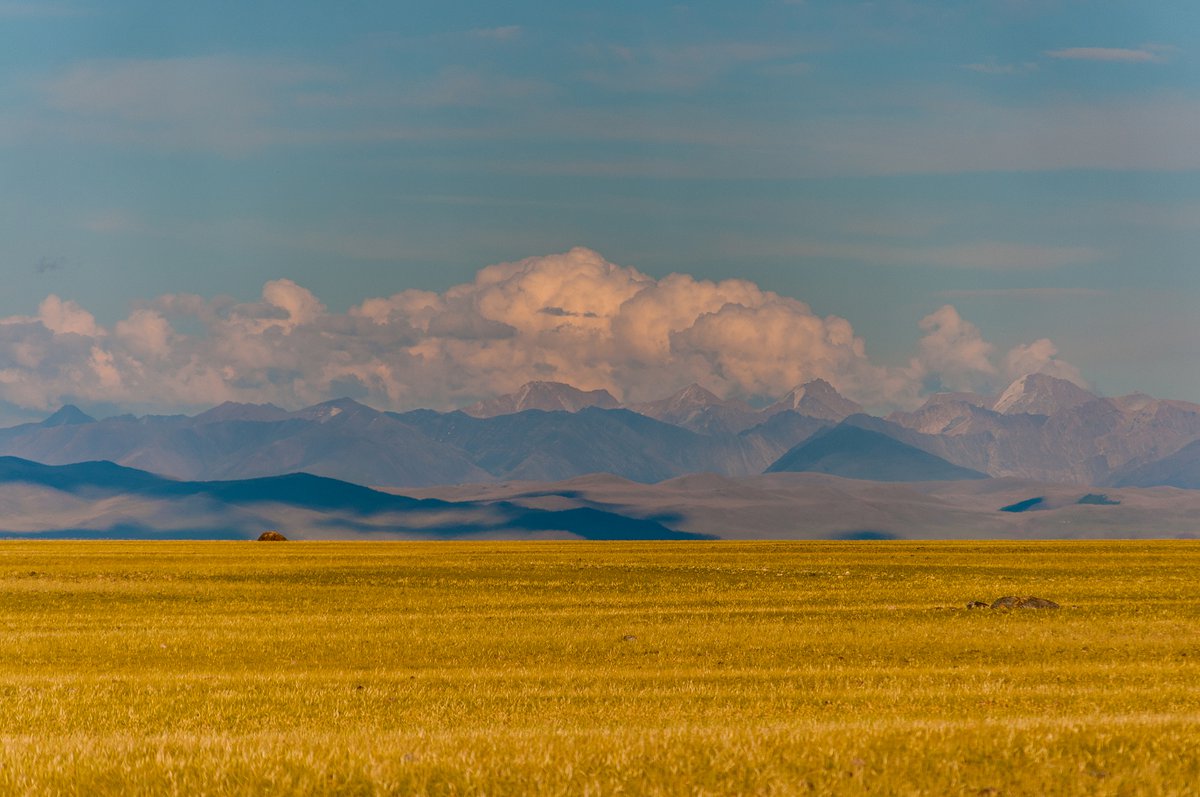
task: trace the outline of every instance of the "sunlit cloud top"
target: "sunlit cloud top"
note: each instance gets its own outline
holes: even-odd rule
[[[48,335],[45,351],[24,337],[0,364],[10,401],[29,407],[99,390],[112,404],[169,407],[194,397],[273,395],[290,404],[346,387],[387,406],[455,402],[546,372],[641,397],[657,368],[674,381],[702,374],[730,393],[767,394],[808,373],[836,376],[863,401],[893,401],[943,379],[973,384],[1003,380],[1009,351],[1068,361],[1100,389],[1200,399],[1200,362],[1194,308],[1200,300],[1200,151],[1193,142],[1200,125],[1200,5],[1180,0],[1146,3],[770,0],[740,4],[362,2],[349,10],[318,2],[0,2],[0,312],[12,330]],[[512,274],[484,284],[505,263],[552,262],[579,247],[614,265],[583,316],[567,300],[534,299],[546,283]],[[367,309],[417,296],[433,302],[380,324]],[[334,360],[299,360],[301,338]],[[987,330],[989,350],[968,346],[969,329]],[[939,334],[963,344],[947,353],[928,340]]]

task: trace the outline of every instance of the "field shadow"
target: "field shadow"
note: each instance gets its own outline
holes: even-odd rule
[[[875,530],[849,530],[851,531],[836,532],[827,536],[826,539],[844,541],[874,540],[881,541],[902,539],[899,535],[890,532]]]

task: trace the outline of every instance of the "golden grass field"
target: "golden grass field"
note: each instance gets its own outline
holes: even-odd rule
[[[707,794],[1162,795],[1200,793],[1200,544],[1184,542],[960,543],[350,543],[0,542],[0,794],[360,794],[703,795]],[[1060,611],[966,611],[965,602],[1032,593],[1064,604]]]

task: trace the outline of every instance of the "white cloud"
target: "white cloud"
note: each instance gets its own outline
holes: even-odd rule
[[[118,322],[115,326],[115,334],[129,349],[131,353],[153,360],[169,355],[173,334],[170,325],[160,312],[150,309],[142,308],[134,311],[125,319]]]
[[[974,391],[986,394],[995,392],[1019,377],[1031,373],[1042,373],[1071,381],[1084,387],[1088,386],[1077,367],[1058,358],[1058,348],[1048,339],[1040,339],[1028,344],[1019,344],[1004,354],[997,365],[995,346],[984,339],[978,327],[962,318],[953,306],[945,305],[921,320],[920,325],[925,334],[918,343],[918,354],[910,364],[909,372],[914,382],[920,382],[926,390]]]
[[[96,324],[94,316],[85,310],[75,302],[70,300],[64,301],[52,294],[45,299],[39,307],[38,319],[45,328],[56,334],[75,334],[90,337],[98,337],[103,333]]]
[[[1000,369],[980,331],[947,305],[923,320],[919,354],[908,368],[889,368],[870,362],[865,344],[845,318],[818,316],[804,303],[738,279],[713,282],[678,273],[659,279],[610,262],[592,250],[577,248],[567,252],[485,267],[472,281],[441,292],[409,290],[391,296],[369,298],[344,313],[332,312],[307,289],[286,278],[267,282],[257,303],[169,294],[142,304],[107,330],[76,302],[50,295],[35,315],[0,318],[0,402],[46,411],[68,401],[113,403],[138,411],[177,411],[232,400],[299,406],[349,392],[381,408],[452,407],[511,390],[532,379],[563,380],[584,389],[604,388],[629,401],[651,400],[696,380],[728,396],[775,398],[801,382],[823,377],[856,400],[875,407],[911,405],[928,382],[959,388],[984,386],[1016,367],[1071,375],[1048,340],[1010,351]]]
[[[945,305],[921,320],[920,327],[925,334],[919,342],[919,352],[913,367],[917,375],[923,379],[931,375],[937,376],[937,388],[957,391],[986,389],[998,371],[991,361],[995,346],[983,339],[979,328],[962,318],[953,306]]]
[[[1017,345],[1005,355],[1003,365],[1005,375],[1011,380],[1030,373],[1042,373],[1059,378],[1068,380],[1084,388],[1090,387],[1078,368],[1058,358],[1058,348],[1048,339],[1043,338],[1028,344]]]
[[[1152,62],[1161,62],[1166,60],[1166,54],[1174,50],[1172,47],[1160,45],[1147,45],[1138,49],[1094,47],[1078,47],[1047,51],[1046,55],[1052,58],[1064,60],[1080,60],[1129,63]]]

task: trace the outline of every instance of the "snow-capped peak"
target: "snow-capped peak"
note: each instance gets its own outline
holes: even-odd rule
[[[828,420],[840,421],[851,415],[860,413],[864,410],[859,404],[841,395],[828,381],[817,378],[795,388],[777,402],[766,409],[763,414],[770,415],[789,410],[811,417]]]
[[[1067,380],[1040,373],[1031,373],[1018,378],[1003,391],[992,406],[994,411],[1004,414],[1024,413],[1042,415],[1049,415],[1087,403],[1097,398],[1094,394]]]

